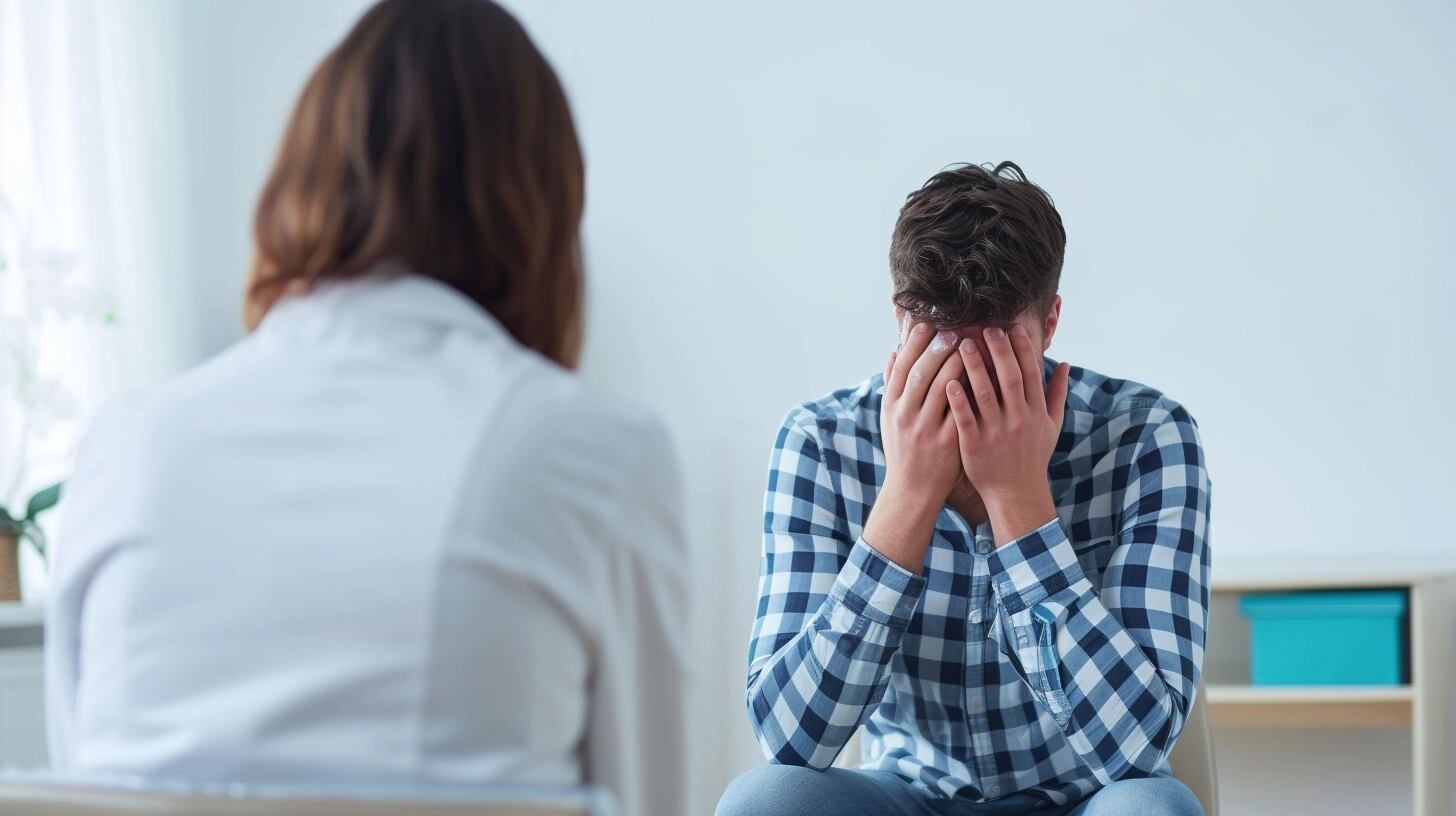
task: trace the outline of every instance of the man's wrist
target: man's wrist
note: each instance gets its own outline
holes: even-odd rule
[[[888,477],[875,499],[863,532],[864,540],[876,551],[912,574],[920,575],[923,569],[925,555],[940,511],[944,504],[944,496],[937,499],[927,491],[915,489]]]
[[[1057,518],[1056,506],[1051,496],[1049,485],[1043,480],[1040,484],[982,493],[996,546],[1000,547],[1036,530]]]
[[[886,479],[879,491],[875,502],[876,506],[884,503],[893,506],[899,514],[908,514],[918,519],[930,518],[932,521],[939,513],[945,502],[946,496],[934,496],[931,492],[901,481],[891,474]]]

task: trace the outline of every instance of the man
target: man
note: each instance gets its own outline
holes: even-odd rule
[[[1190,790],[1169,775],[1167,761],[1198,689],[1207,619],[1209,484],[1196,425],[1182,406],[1149,387],[1044,359],[1061,314],[1057,292],[1066,236],[1052,200],[1008,161],[992,170],[971,166],[941,172],[909,196],[895,227],[890,256],[900,343],[880,375],[792,410],[776,438],[765,505],[765,541],[759,604],[751,641],[747,701],[752,722],[770,763],[735,780],[719,804],[719,815],[1024,814],[1183,816],[1202,813]],[[858,727],[864,726],[864,763],[857,771],[829,767]]]

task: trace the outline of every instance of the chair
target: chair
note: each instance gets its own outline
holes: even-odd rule
[[[329,790],[226,786],[210,788],[154,788],[134,785],[112,786],[9,776],[0,780],[0,813],[32,816],[612,816],[611,800],[601,793],[559,793],[515,789],[431,792],[360,788]]]
[[[1206,816],[1218,816],[1217,776],[1212,733],[1205,701],[1206,691],[1200,686],[1182,732],[1169,758],[1174,775],[1192,791],[1202,805]]]

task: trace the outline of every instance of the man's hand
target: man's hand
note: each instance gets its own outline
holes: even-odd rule
[[[945,386],[958,433],[961,465],[972,485],[984,500],[998,547],[1034,530],[1056,517],[1046,471],[1062,425],[1068,388],[1069,365],[1060,363],[1043,394],[1041,359],[1024,327],[1016,323],[1009,333],[999,328],[986,328],[983,335],[992,360],[987,362],[972,339],[962,340],[959,352],[973,393],[969,397],[960,383],[953,380]],[[999,399],[995,384],[1001,385]]]
[[[956,350],[956,334],[936,331],[924,323],[913,326],[899,351],[891,353],[885,373],[884,394],[880,414],[880,431],[886,462],[886,477],[864,528],[864,539],[878,552],[914,574],[920,574],[937,517],[959,475],[961,466],[957,450],[957,430],[947,402],[947,386],[962,376],[963,362]]]

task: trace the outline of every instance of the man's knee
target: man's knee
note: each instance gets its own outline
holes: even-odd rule
[[[824,773],[809,768],[785,765],[768,764],[757,767],[739,776],[729,784],[717,806],[716,816],[810,816],[821,812],[815,804],[822,807],[828,794],[829,781]]]
[[[1092,796],[1081,816],[1119,816],[1136,813],[1140,816],[1205,816],[1201,805],[1189,788],[1177,779],[1170,777],[1119,780],[1108,785]]]

